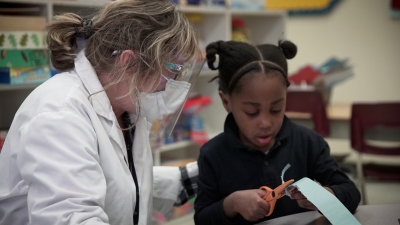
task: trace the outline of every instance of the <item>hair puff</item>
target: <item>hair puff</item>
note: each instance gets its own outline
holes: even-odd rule
[[[283,41],[279,41],[278,47],[279,46],[282,50],[282,51],[287,59],[291,59],[295,57],[297,53],[297,46],[293,43],[289,41],[285,40]]]

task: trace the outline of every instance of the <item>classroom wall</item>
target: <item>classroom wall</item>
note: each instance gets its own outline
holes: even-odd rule
[[[348,57],[354,68],[355,76],[335,87],[332,92],[331,101],[337,103],[359,101],[389,101],[400,100],[400,19],[392,19],[389,14],[390,0],[342,0],[329,14],[317,16],[297,16],[287,17],[285,38],[294,42],[298,47],[298,55],[293,59],[289,61],[289,71],[293,72],[307,64],[320,65],[330,57],[334,55],[342,59]]]

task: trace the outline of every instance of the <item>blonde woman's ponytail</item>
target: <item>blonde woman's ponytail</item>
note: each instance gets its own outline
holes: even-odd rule
[[[76,52],[78,47],[77,42],[77,38],[81,37],[86,38],[90,37],[92,30],[92,23],[90,20],[86,20],[82,19],[79,15],[72,13],[64,13],[66,14],[55,16],[54,19],[46,25],[47,35],[47,41],[51,55],[51,61],[53,66],[58,70],[63,71],[70,70],[74,68],[74,60],[76,57]]]

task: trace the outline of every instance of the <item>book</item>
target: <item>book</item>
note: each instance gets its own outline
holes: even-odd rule
[[[45,66],[41,67],[12,67],[0,68],[0,84],[35,84],[43,82],[52,77],[52,71],[50,67],[51,66]]]
[[[323,84],[324,88],[331,88],[339,83],[340,83],[346,80],[354,75],[354,73],[352,69],[352,67],[344,67],[346,68],[333,70],[327,73],[323,74],[319,77],[317,78],[315,82],[317,82],[317,80],[321,80]]]
[[[330,72],[330,71],[340,69],[344,69],[347,65],[348,59],[340,60],[335,57],[332,57],[322,64],[318,69],[321,74],[324,74]]]
[[[319,76],[320,76],[320,72],[316,69],[309,65],[307,65],[299,70],[299,71],[293,74],[288,77],[290,83],[295,84],[300,84],[304,83],[308,84],[312,84],[315,78]]]

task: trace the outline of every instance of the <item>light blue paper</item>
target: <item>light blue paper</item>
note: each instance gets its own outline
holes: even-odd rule
[[[295,186],[309,201],[313,203],[324,216],[334,225],[342,224],[351,225],[362,225],[334,195],[318,184],[310,179],[305,177],[300,180],[292,184],[291,186]]]

